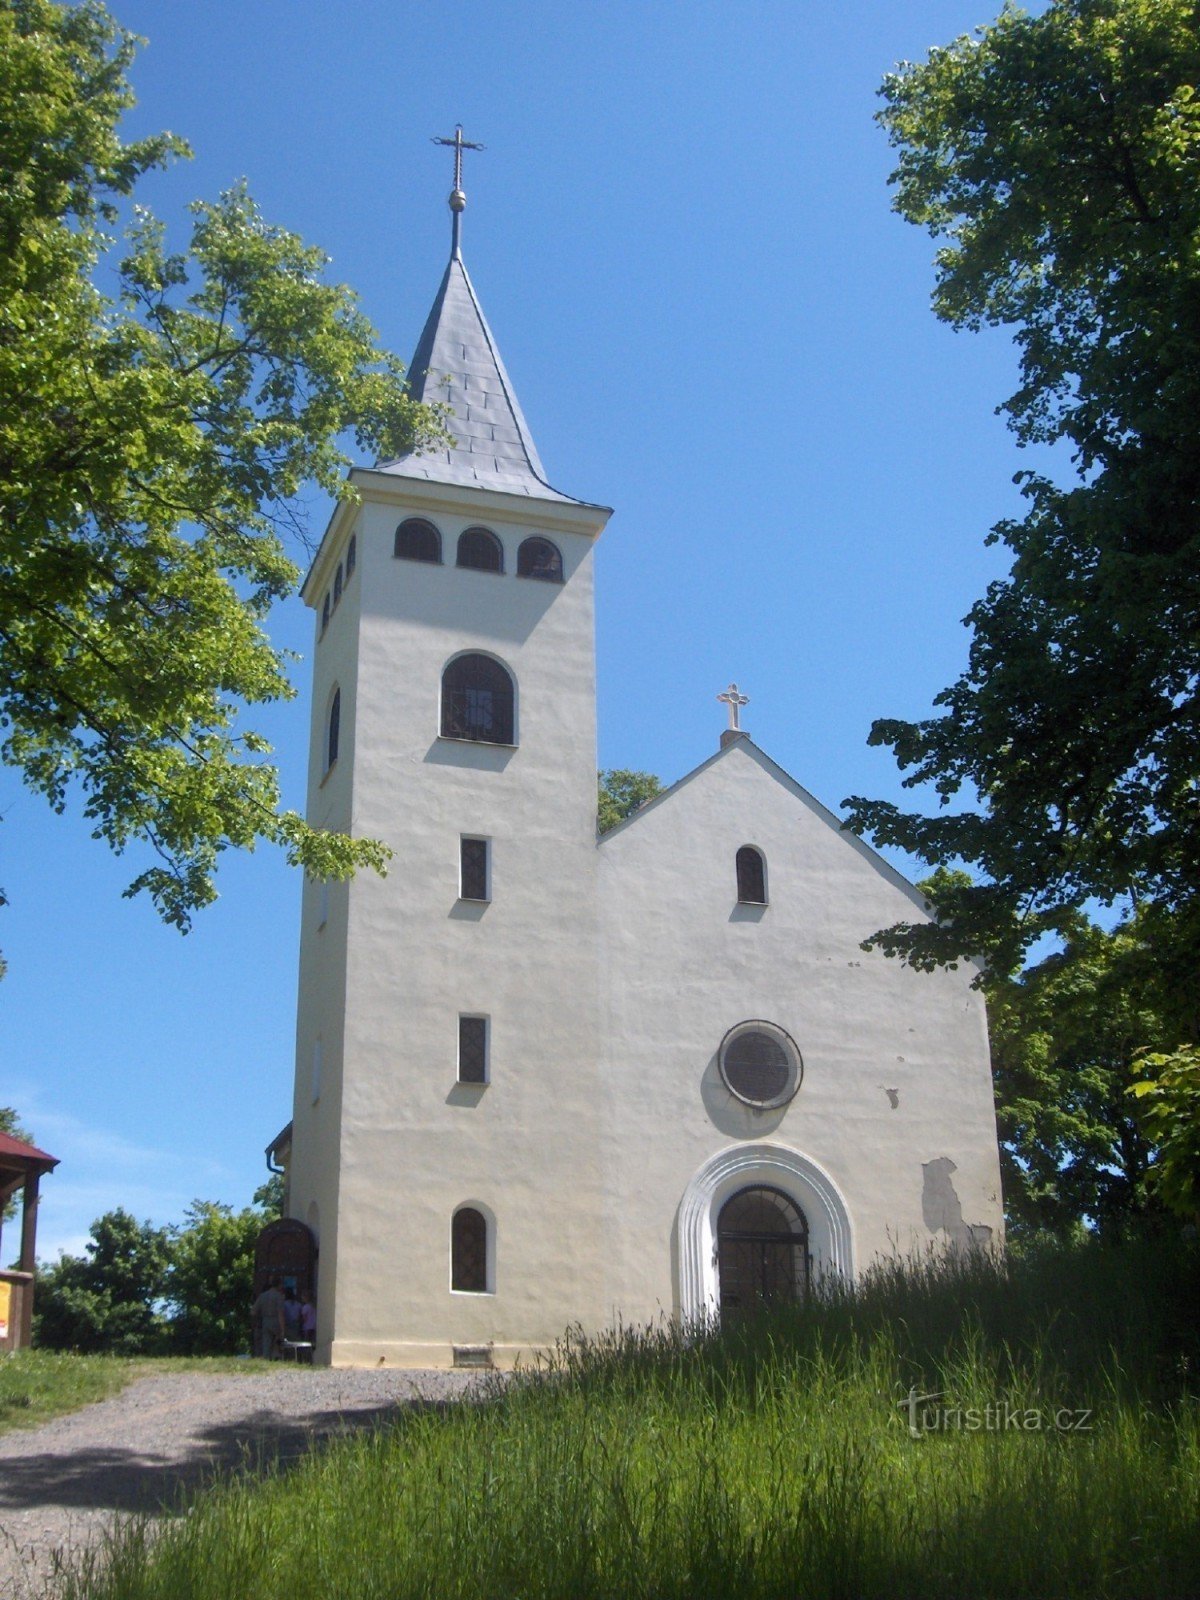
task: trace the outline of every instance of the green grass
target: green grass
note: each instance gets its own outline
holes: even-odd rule
[[[0,1433],[17,1428],[31,1428],[58,1416],[113,1396],[137,1377],[173,1371],[249,1372],[263,1369],[264,1364],[235,1358],[128,1358],[31,1350],[0,1357]]]
[[[334,1595],[363,1600],[517,1600],[696,1600],[896,1600],[909,1596],[1130,1599],[1200,1593],[1200,1405],[1197,1401],[1198,1254],[1170,1240],[1110,1249],[1086,1246],[1009,1262],[937,1263],[879,1274],[858,1293],[688,1340],[669,1327],[566,1340],[543,1367],[475,1404],[409,1411],[387,1428],[340,1444],[260,1483],[230,1483],[207,1494],[152,1541],[136,1526],[115,1537],[101,1563],[67,1580],[63,1595],[97,1600],[324,1600]],[[902,1400],[911,1384],[961,1408],[1003,1405],[1049,1418],[1064,1408],[1091,1412],[1088,1432],[948,1429],[910,1438]]]

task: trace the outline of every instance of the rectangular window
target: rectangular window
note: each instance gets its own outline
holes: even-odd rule
[[[488,1082],[487,1059],[488,1025],[486,1016],[459,1015],[458,1082],[472,1084],[484,1084]]]
[[[460,841],[460,898],[467,900],[490,901],[489,840],[481,838],[464,837]]]

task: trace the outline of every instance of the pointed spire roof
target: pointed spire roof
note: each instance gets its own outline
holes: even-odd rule
[[[451,442],[378,464],[376,471],[440,483],[483,488],[561,502],[583,503],[550,487],[531,434],[462,259],[460,244],[460,221],[466,198],[461,188],[461,149],[478,147],[463,144],[459,128],[455,141],[439,140],[434,142],[457,144],[455,186],[449,201],[453,217],[452,253],[409,368],[409,390],[417,400],[447,403],[451,414],[445,419]]]

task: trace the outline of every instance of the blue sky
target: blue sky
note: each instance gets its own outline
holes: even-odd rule
[[[146,181],[139,197],[178,229],[187,203],[246,178],[265,215],[326,249],[390,348],[409,358],[449,250],[450,156],[429,142],[459,123],[488,149],[467,159],[464,255],[553,484],[616,509],[598,551],[599,762],[679,777],[714,750],[725,715],[715,696],[733,679],[751,696],[743,726],[797,779],[834,808],[849,794],[901,795],[891,756],[865,745],[873,717],[922,715],[966,660],[962,618],[1004,559],[982,543],[989,527],[1018,504],[1011,475],[1025,464],[993,408],[1015,387],[1015,357],[1005,334],[955,335],[929,313],[933,242],[890,212],[890,150],[873,117],[882,75],[993,15],[983,0],[843,0],[842,5],[522,0],[522,4],[212,0],[202,6],[123,0],[116,15],[151,42],[135,62],[128,136],[169,127],[192,141],[196,159]],[[269,853],[226,861],[219,902],[184,940],[120,892],[140,868],[92,841],[76,807],[57,818],[8,771],[0,771],[0,879],[12,900],[0,921],[10,971],[0,988],[0,1095],[62,1164],[44,1186],[38,1253],[80,1248],[92,1217],[118,1204],[157,1222],[177,1221],[194,1197],[245,1204],[264,1175],[262,1148],[290,1116],[300,881]],[[308,661],[296,664],[297,700],[256,719],[275,744],[290,804],[303,803]],[[278,609],[273,636],[308,656],[312,617],[297,599]],[[329,508],[315,496],[306,511],[318,537]]]

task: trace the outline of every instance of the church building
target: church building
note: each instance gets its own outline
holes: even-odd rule
[[[302,592],[317,617],[307,817],[314,825],[384,840],[394,853],[387,876],[304,885],[288,1214],[309,1227],[318,1247],[316,1360],[341,1365],[509,1364],[551,1344],[568,1328],[730,1315],[779,1296],[802,1297],[831,1274],[854,1277],[883,1255],[991,1241],[1003,1226],[986,1018],[969,969],[921,974],[860,945],[877,928],[925,914],[922,896],[739,729],[736,688],[718,750],[619,826],[598,838],[593,566],[610,510],[552,488],[461,257],[461,135],[457,135],[452,252],[409,371],[416,395],[449,402],[448,443],[350,474],[361,501],[337,507]]]

